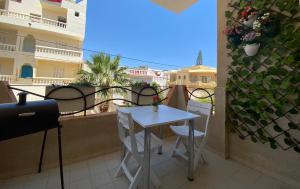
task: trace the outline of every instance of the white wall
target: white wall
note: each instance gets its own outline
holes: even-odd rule
[[[65,29],[62,28],[56,32],[72,36],[72,37],[76,36],[76,38],[82,39],[84,38],[86,21],[86,6],[87,0],[84,0],[79,3],[74,3],[67,1],[63,1],[61,5],[60,4],[56,5],[51,5],[51,9],[47,6],[41,4],[41,0],[24,0],[20,3],[15,1],[8,1],[7,6],[7,10],[20,13],[30,15],[30,13],[41,15],[48,19],[57,20],[57,17],[60,16],[66,17],[67,21],[67,28]],[[44,27],[37,23],[33,22],[31,27],[35,27],[53,31],[53,27]],[[20,20],[23,22],[15,22],[20,25],[28,27],[28,21]],[[75,17],[75,12],[79,12],[79,17]],[[57,6],[57,9],[54,7]]]
[[[231,61],[227,54],[226,46],[227,42],[226,36],[222,32],[225,28],[225,11],[230,0],[218,0],[218,84],[216,90],[216,113],[214,122],[212,126],[212,131],[208,143],[211,148],[222,154],[228,155],[233,159],[238,161],[241,163],[273,176],[298,188],[300,187],[300,155],[292,150],[286,151],[279,149],[274,150],[270,148],[268,144],[254,143],[249,140],[242,140],[235,134],[229,134],[226,130],[225,120],[226,102],[226,95],[225,90],[227,74],[227,68]]]
[[[42,12],[42,6],[40,0],[24,0],[20,3],[16,1],[12,1],[10,0],[8,4],[8,10],[11,11],[17,12],[25,14],[31,14],[29,13],[40,14],[41,16]]]
[[[77,31],[83,34],[83,35],[85,34],[86,18],[86,6],[87,0],[84,0],[77,4],[71,3],[67,1],[62,1],[64,2],[63,6],[66,6],[68,9],[67,16],[68,22],[68,26],[67,24],[68,29],[73,29],[71,30]],[[79,17],[77,17],[75,16],[75,12],[79,12]]]

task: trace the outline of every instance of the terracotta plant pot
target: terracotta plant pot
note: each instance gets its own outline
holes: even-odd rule
[[[249,17],[247,21],[246,20],[242,23],[246,26],[252,28],[253,26],[253,24],[257,17],[257,15],[254,16],[253,15],[250,19]]]
[[[76,98],[82,96],[79,92],[72,88],[67,88],[55,89],[61,86],[47,86],[45,91],[45,95],[48,95],[51,91],[51,93],[48,98],[56,98],[61,99],[72,98]],[[59,108],[60,112],[70,112],[82,110],[84,108],[83,97],[82,99],[63,101],[57,101],[58,103]],[[75,86],[77,88],[82,91],[85,95],[90,94],[95,92],[95,87]],[[87,107],[91,107],[95,105],[95,94],[91,95],[86,98],[87,102]],[[56,90],[52,94],[51,90]]]
[[[247,44],[244,48],[244,50],[248,57],[249,56],[255,56],[257,53],[259,49],[260,45],[260,44],[255,43],[253,44]]]
[[[99,110],[101,113],[108,112],[109,107],[109,103],[104,103],[99,106]]]

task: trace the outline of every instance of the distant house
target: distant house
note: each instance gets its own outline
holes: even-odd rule
[[[132,82],[145,82],[150,83],[155,82],[159,84],[161,86],[166,86],[167,84],[168,79],[168,75],[165,71],[161,70],[151,69],[146,66],[139,66],[141,67],[131,68],[127,69],[126,71],[130,78]]]
[[[217,70],[214,68],[206,66],[200,65],[197,65],[190,67],[179,70],[169,71],[169,79],[170,77],[169,84],[172,85],[186,85],[187,87],[194,88],[202,87],[203,88],[214,89],[216,86],[216,78]]]

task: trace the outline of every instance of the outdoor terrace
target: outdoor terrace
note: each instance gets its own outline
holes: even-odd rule
[[[67,23],[42,17],[43,16],[32,15],[15,12],[3,9],[0,9],[0,13],[1,23],[10,25],[12,23],[19,26],[25,27],[29,27],[42,30],[49,32],[60,33],[71,37],[83,39],[83,30],[80,26],[76,26],[76,23]]]
[[[229,18],[236,13],[236,6],[228,7],[229,0],[218,1],[218,78],[215,93],[215,110],[209,123],[207,139],[204,152],[206,163],[200,166],[195,172],[195,180],[191,182],[187,180],[187,166],[181,158],[169,158],[170,148],[175,139],[170,131],[168,125],[164,126],[165,135],[163,155],[152,154],[151,162],[162,183],[161,188],[167,188],[190,189],[198,188],[261,189],[293,189],[300,188],[299,145],[299,107],[294,103],[294,97],[299,95],[299,80],[292,80],[299,71],[299,67],[294,66],[300,61],[293,51],[297,47],[291,46],[292,52],[282,44],[278,45],[278,37],[271,38],[266,49],[261,48],[256,57],[250,57],[245,55],[244,49],[228,49],[227,38],[222,32],[226,27],[227,20],[224,15],[226,14]],[[120,160],[121,154],[121,147],[117,129],[117,116],[115,112],[108,112],[94,115],[61,117],[59,122],[63,125],[62,129],[63,157],[65,168],[66,187],[72,188],[128,188],[128,182],[124,177],[114,178],[113,173]],[[45,150],[45,160],[42,174],[36,174],[41,142],[43,137],[42,133],[24,137],[0,143],[1,154],[0,159],[0,176],[2,180],[2,188],[60,188],[57,164],[57,153],[56,131],[50,131],[48,137],[49,141]],[[189,95],[185,86],[172,86],[168,93],[165,105],[179,109],[186,110],[186,105]],[[8,92],[9,86],[0,85],[0,90],[8,93],[0,93],[2,102],[12,102],[16,101],[12,92]],[[298,28],[290,30],[283,26],[284,34],[280,37],[288,41],[292,34],[297,32]],[[258,122],[258,119],[253,119],[253,109],[248,108],[255,108],[254,116],[264,115],[270,122]],[[286,9],[295,6],[286,6],[290,1],[282,1],[278,0],[279,4],[283,2],[283,16],[287,11],[294,12]],[[263,105],[263,111],[266,107],[279,108],[269,112],[265,111],[261,112],[257,104]],[[261,78],[261,73],[269,74],[271,82]],[[291,18],[281,23],[290,27]],[[267,142],[259,135],[268,134]],[[231,117],[239,120],[229,123]],[[269,86],[261,91],[257,91],[258,88]],[[291,67],[286,70],[276,70],[285,67]],[[234,132],[230,132],[229,126],[233,126]],[[284,52],[277,54],[278,49]],[[258,103],[266,100],[268,103]],[[132,169],[136,167],[131,163]],[[152,131],[157,134],[157,129]],[[286,95],[292,98],[286,99]],[[285,107],[280,109],[279,105]],[[290,80],[294,83],[286,82]]]
[[[175,138],[171,137],[165,140],[164,145],[164,155],[153,154],[152,159],[152,165],[154,170],[158,175],[162,182],[161,189],[237,189],[295,189],[297,188],[284,183],[277,179],[243,165],[232,160],[225,160],[211,151],[207,150],[205,152],[206,163],[200,166],[195,175],[195,181],[191,182],[186,179],[186,166],[183,160],[177,157],[170,159],[170,150]],[[83,161],[65,166],[65,189],[127,189],[129,184],[127,179],[123,176],[115,178],[114,174],[120,161],[121,151],[116,152],[96,157]],[[6,180],[0,181],[0,189],[60,189],[59,170],[57,169],[44,170],[41,174],[33,174]],[[135,162],[131,162],[130,164],[133,171],[136,167]]]

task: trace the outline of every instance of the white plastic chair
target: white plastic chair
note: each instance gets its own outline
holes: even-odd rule
[[[188,103],[187,110],[192,113],[198,114],[202,116],[205,116],[205,127],[204,131],[196,130],[198,129],[194,128],[194,134],[195,142],[194,147],[195,151],[194,162],[194,169],[196,169],[199,164],[200,158],[201,157],[203,162],[204,162],[203,153],[202,155],[204,145],[205,145],[207,137],[206,137],[211,113],[212,111],[212,105],[210,104],[197,102],[189,99]],[[182,157],[186,160],[188,160],[188,157],[185,152],[188,152],[187,142],[189,135],[189,128],[188,121],[185,121],[184,125],[176,126],[170,126],[170,129],[178,136],[172,151],[171,156],[173,156],[176,154],[180,155]],[[179,147],[181,142],[183,143],[185,150],[185,151],[180,150]]]
[[[143,163],[144,141],[144,131],[136,133],[134,131],[134,123],[132,117],[130,113],[126,112],[120,108],[117,108],[117,118],[118,124],[119,136],[125,148],[126,152],[124,157],[115,174],[115,178],[116,177],[120,176],[123,172],[130,182],[129,189],[133,189],[137,188],[137,187],[140,182],[143,175],[142,173],[143,167]],[[160,139],[151,133],[151,151],[157,150],[156,149],[163,144]],[[138,168],[136,172],[132,175],[129,169],[127,164],[131,157],[138,163]],[[150,176],[151,181],[155,187],[159,187],[161,183],[153,171],[151,171]]]

